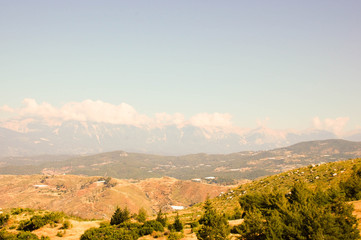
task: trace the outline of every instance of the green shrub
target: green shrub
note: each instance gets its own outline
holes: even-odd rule
[[[69,220],[65,220],[63,223],[62,227],[60,228],[63,229],[68,229],[72,227],[72,226]]]
[[[11,209],[11,214],[14,215],[18,215],[24,212],[33,213],[34,213],[34,210],[27,208],[15,208]]]
[[[28,231],[32,231],[40,228],[47,224],[47,220],[41,216],[37,215],[34,215],[34,216],[29,219],[31,220],[24,220],[20,221],[18,228],[18,230]]]
[[[168,236],[167,237],[168,240],[178,240],[183,238],[184,237],[183,233],[179,232],[170,232]]]
[[[0,214],[0,227],[1,227],[8,223],[10,217],[9,214],[2,214],[4,213]]]
[[[143,226],[139,231],[139,235],[142,236],[149,235],[153,233],[154,229],[151,227],[145,227]]]
[[[62,212],[52,212],[50,213],[46,214],[42,217],[46,220],[47,223],[53,222],[56,223],[60,223],[63,219],[65,216],[66,215]]]
[[[39,240],[39,239],[35,234],[28,232],[20,232],[16,235],[16,239],[21,240]]]
[[[53,222],[50,222],[50,227],[53,228],[57,227],[57,224]]]
[[[164,230],[164,229],[163,225],[159,222],[155,220],[148,220],[150,221],[146,221],[143,226],[144,227],[149,227],[155,230],[156,231],[163,232]]]
[[[65,235],[66,231],[65,230],[63,231],[58,231],[56,235],[56,236],[60,237],[63,237]]]
[[[127,221],[129,222],[125,222],[117,226],[120,228],[124,228],[122,229],[128,230],[137,235],[141,235],[140,232],[141,227],[142,229],[142,224],[138,223],[134,223]]]
[[[234,220],[243,218],[242,217],[242,212],[240,208],[238,207],[237,206],[234,210],[233,214],[229,217],[229,220]]]
[[[0,239],[3,240],[15,240],[17,239],[15,234],[10,233],[4,230],[1,230],[0,233]]]
[[[51,213],[43,215],[44,216],[39,215],[35,215],[33,216],[28,220],[24,220],[20,221],[18,228],[18,230],[28,231],[32,231],[40,228],[44,226],[49,223],[50,223],[53,228],[55,222],[56,223],[60,223],[64,217],[64,213],[58,212],[51,212]]]
[[[11,229],[16,229],[16,225],[12,225],[8,228],[10,229],[13,230]]]
[[[340,188],[342,189],[346,196],[346,199],[349,201],[357,200],[361,199],[361,167],[357,169],[355,164],[354,168],[353,166],[353,171],[351,175],[345,182],[341,182],[340,184]]]
[[[192,229],[195,228],[197,228],[199,226],[199,222],[197,221],[193,222],[191,222],[190,225]]]
[[[113,239],[122,240],[133,240],[138,239],[139,236],[128,230],[127,230],[120,228],[120,229],[113,226],[108,226],[110,227],[96,228],[91,228],[85,231],[83,235],[81,236],[80,240],[115,240]]]
[[[307,188],[301,183],[296,183],[292,189],[290,194],[286,195],[277,191],[257,193],[244,195],[240,199],[241,206],[245,209],[246,213],[244,218],[244,222],[234,230],[239,232],[242,239],[321,239],[343,239],[351,240],[360,238],[359,232],[357,228],[357,220],[352,214],[353,206],[342,201],[336,190],[332,189],[325,191],[318,190],[314,192]]]

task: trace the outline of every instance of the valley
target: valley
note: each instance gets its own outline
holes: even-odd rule
[[[0,159],[0,174],[34,174],[57,175],[64,174],[94,176],[108,176],[121,179],[135,179],[158,178],[167,176],[183,180],[200,179],[204,182],[230,185],[237,183],[237,180],[248,179],[255,179],[259,177],[276,174],[289,170],[312,164],[324,163],[361,157],[361,142],[355,142],[336,139],[330,140],[303,142],[287,147],[264,151],[246,151],[229,154],[207,154],[203,153],[180,156],[165,156],[118,151],[86,156],[57,156],[9,157]]]

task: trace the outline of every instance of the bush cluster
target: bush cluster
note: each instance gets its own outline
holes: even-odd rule
[[[41,216],[43,215],[36,215],[32,216],[29,220],[24,220],[20,221],[19,225],[17,229],[19,230],[26,231],[32,231],[40,228],[50,223],[60,223],[62,220],[64,216],[64,214],[60,212],[52,212]]]
[[[0,228],[4,226],[8,222],[10,217],[9,214],[5,214],[4,213],[0,214]]]
[[[261,240],[266,239],[343,239],[351,240],[360,238],[359,230],[357,228],[357,219],[352,215],[353,207],[343,201],[343,197],[339,190],[331,189],[324,191],[320,190],[312,191],[301,183],[296,183],[289,194],[284,194],[274,189],[272,192],[256,192],[242,196],[239,201],[245,212],[244,222],[239,226],[232,230],[237,232],[241,235],[241,239],[250,240],[257,239]]]
[[[111,218],[110,224],[103,224],[98,228],[92,228],[88,230],[81,236],[81,240],[86,240],[105,239],[103,240],[112,239],[119,239],[130,240],[137,239],[142,236],[154,234],[156,232],[163,232],[164,228],[163,224],[166,224],[166,217],[160,212],[158,216],[157,220],[153,220],[145,221],[146,214],[142,213],[143,216],[139,219],[139,217],[135,218],[140,220],[138,223],[130,222],[130,213],[126,206],[123,210],[118,207]]]
[[[23,232],[23,231],[16,234],[7,232],[7,231],[2,230],[1,232],[0,230],[0,239],[2,240],[50,240],[50,238],[48,237],[41,236],[41,238],[40,239],[34,234],[30,232]]]

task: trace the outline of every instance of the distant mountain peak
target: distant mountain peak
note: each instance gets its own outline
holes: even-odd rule
[[[208,153],[229,153],[250,150],[266,150],[286,146],[300,142],[306,141],[338,138],[333,133],[322,130],[310,129],[305,131],[279,130],[272,129],[261,126],[255,129],[238,131],[234,132],[221,127],[210,129],[186,124],[181,127],[175,125],[163,126],[159,128],[144,128],[131,125],[69,120],[55,125],[50,124],[39,119],[20,119],[0,124],[3,128],[0,137],[1,142],[0,151],[0,156],[19,155],[58,154],[91,154],[122,149],[126,151],[163,154],[170,155],[179,155],[203,152]],[[352,135],[351,140],[361,140],[361,135]],[[38,139],[48,139],[44,141]]]

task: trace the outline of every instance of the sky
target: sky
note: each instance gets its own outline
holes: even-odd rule
[[[10,1],[0,0],[0,121],[6,121],[10,118],[32,115],[114,122],[119,123],[158,121],[178,122],[186,120],[199,125],[230,125],[242,128],[253,128],[264,126],[276,129],[305,129],[313,127],[329,129],[340,132],[361,128],[361,0],[340,1],[330,0],[309,1],[241,1],[237,0],[221,1],[158,1],[80,1],[28,1],[22,0]]]

